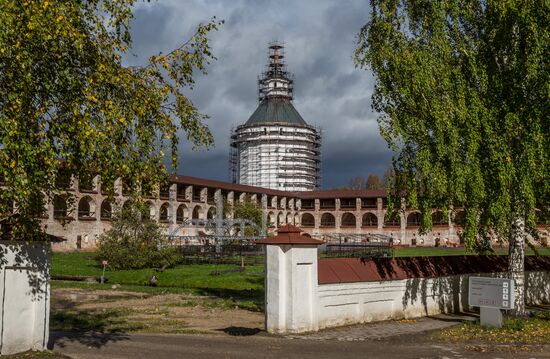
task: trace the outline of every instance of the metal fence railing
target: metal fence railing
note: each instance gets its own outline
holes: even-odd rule
[[[170,243],[175,247],[182,258],[183,263],[206,263],[229,264],[258,264],[263,263],[264,258],[263,247],[254,244],[260,237],[217,236],[216,236],[171,236]]]
[[[207,263],[230,264],[261,264],[264,260],[264,247],[256,245],[255,241],[262,237],[226,236],[204,235],[202,236],[169,236],[170,242],[181,256],[183,263]],[[319,256],[324,257],[356,257],[360,258],[371,257],[393,257],[393,239],[388,236],[377,234],[337,234],[323,234],[317,238],[326,242],[319,246]]]
[[[320,239],[326,242],[320,248],[320,255],[327,257],[393,257],[393,240],[391,237],[379,234],[349,234],[336,233],[332,234],[323,234]]]

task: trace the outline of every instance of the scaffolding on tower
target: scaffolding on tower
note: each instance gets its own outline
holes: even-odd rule
[[[229,177],[232,182],[280,190],[301,191],[311,191],[319,188],[321,181],[321,130],[307,124],[293,106],[294,82],[293,75],[288,72],[285,60],[284,44],[277,42],[269,43],[268,64],[258,79],[259,106],[245,124],[231,129],[229,163]]]

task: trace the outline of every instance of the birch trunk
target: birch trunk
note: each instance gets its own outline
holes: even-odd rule
[[[525,315],[525,289],[524,254],[525,236],[526,238],[525,225],[525,219],[520,217],[514,217],[512,223],[509,241],[509,273],[510,279],[513,279],[515,283],[515,304],[512,313],[516,316],[521,316]]]

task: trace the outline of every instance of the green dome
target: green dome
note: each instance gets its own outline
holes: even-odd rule
[[[307,126],[307,124],[288,99],[280,98],[267,98],[261,102],[257,108],[245,124],[246,126],[253,125],[260,125],[274,123],[286,123],[299,126]]]

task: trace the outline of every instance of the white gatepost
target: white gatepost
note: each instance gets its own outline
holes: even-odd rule
[[[0,246],[0,355],[8,355],[31,350],[45,350],[48,342],[49,328],[50,290],[49,285],[50,243],[32,242],[1,241]]]
[[[255,243],[265,245],[265,326],[268,333],[295,333],[319,330],[318,309],[318,246],[324,242],[300,235],[301,229],[291,225],[280,226],[275,237],[268,237]]]

